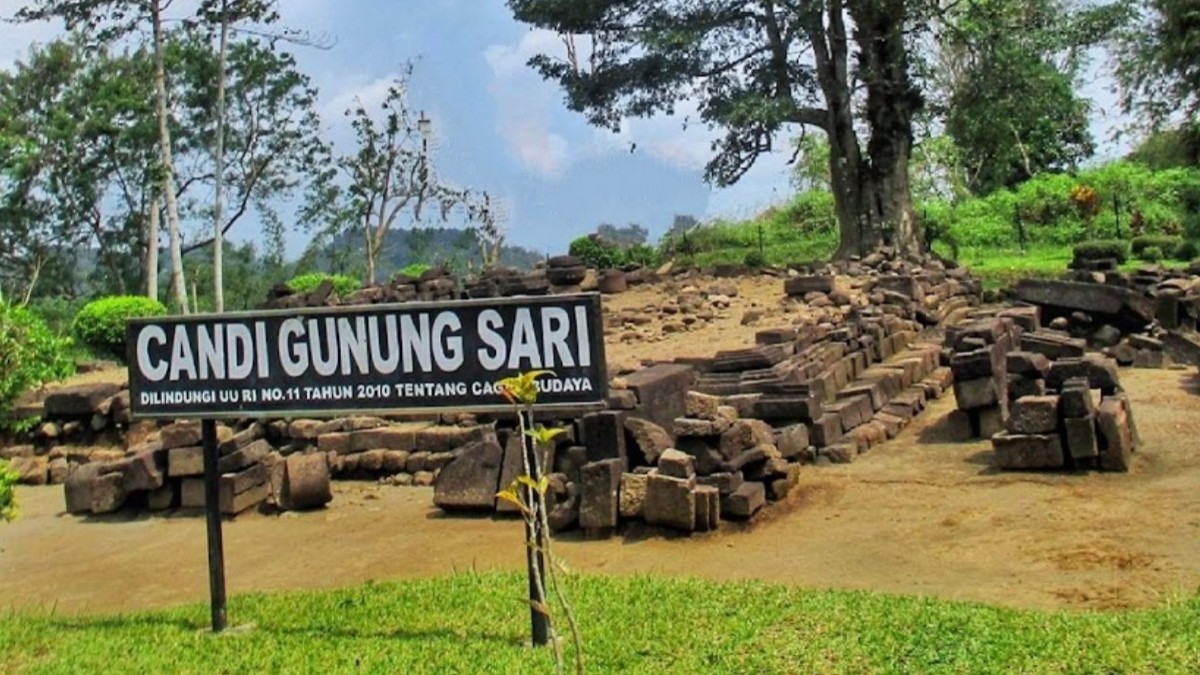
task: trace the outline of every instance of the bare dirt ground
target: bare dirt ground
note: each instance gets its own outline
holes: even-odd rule
[[[1144,444],[1130,475],[1001,474],[990,469],[990,443],[951,443],[945,419],[954,406],[952,394],[935,403],[896,440],[872,450],[850,466],[804,469],[799,489],[748,528],[725,524],[719,533],[687,538],[639,527],[609,541],[564,540],[558,549],[576,571],[603,574],[662,574],[727,579],[756,579],[816,588],[851,588],[969,600],[1019,607],[1098,609],[1151,606],[1175,594],[1193,594],[1200,584],[1200,383],[1194,371],[1123,370]],[[445,517],[433,507],[430,489],[337,483],[334,503],[325,511],[277,516],[246,514],[224,525],[228,580],[231,593],[340,586],[371,580],[394,580],[471,569],[523,569],[520,521],[484,518]],[[62,487],[19,488],[22,518],[0,528],[0,597],[5,605],[90,613],[146,609],[207,598],[204,519],[198,514],[78,518],[63,514]],[[636,367],[641,361],[705,355],[750,345],[754,331],[788,321],[778,314],[759,325],[742,326],[741,318],[751,307],[773,311],[780,304],[780,279],[739,279],[737,298],[710,323],[631,344],[609,336],[607,348],[610,372]],[[658,287],[639,287],[604,300],[609,311],[653,309],[672,296]],[[122,379],[122,371],[109,370],[83,378],[110,381]]]
[[[686,575],[716,579],[758,579],[815,588],[857,588],[1023,607],[1098,609],[1148,606],[1200,587],[1200,389],[1193,371],[1126,370],[1123,374],[1145,443],[1129,475],[998,474],[990,470],[988,443],[947,443],[946,416],[954,406],[950,395],[935,404],[896,440],[869,452],[850,466],[805,469],[799,490],[748,529],[725,525],[720,533],[684,538],[638,529],[609,541],[566,540],[558,547],[576,571],[589,573]],[[339,483],[333,505],[324,511],[281,516],[245,515],[224,525],[228,576],[231,593],[339,586],[370,580],[393,580],[470,569],[522,569],[519,521],[441,516],[426,489]],[[89,613],[152,608],[207,598],[204,522],[199,516],[74,518],[63,514],[62,489],[19,489],[22,519],[0,528],[0,595],[7,605]]]

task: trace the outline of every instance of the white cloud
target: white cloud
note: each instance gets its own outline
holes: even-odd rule
[[[564,47],[554,33],[535,29],[526,33],[516,45],[492,44],[481,54],[492,70],[493,77],[489,88],[497,105],[497,129],[514,158],[525,168],[544,178],[554,180],[562,177],[574,159],[571,144],[564,135],[553,130],[551,126],[551,114],[559,104],[555,102],[556,87],[544,81],[526,66],[529,58],[538,53],[559,53]]]

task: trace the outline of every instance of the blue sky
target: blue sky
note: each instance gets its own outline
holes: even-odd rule
[[[618,135],[588,126],[581,116],[566,109],[558,86],[543,81],[524,65],[531,54],[563,50],[556,36],[516,23],[501,0],[283,0],[283,24],[337,39],[332,50],[299,49],[296,55],[321,92],[321,112],[330,138],[345,147],[351,138],[341,113],[358,98],[369,104],[381,100],[389,83],[407,59],[417,60],[410,103],[429,112],[437,128],[437,165],[442,178],[460,186],[484,189],[501,198],[511,242],[545,252],[562,252],[572,238],[593,230],[601,222],[642,224],[655,236],[666,230],[674,215],[746,217],[788,196],[786,155],[769,156],[732,189],[712,190],[701,178],[713,133],[694,125],[684,131],[681,117],[629,121]],[[57,26],[0,26],[0,67],[21,56],[31,43],[55,37]],[[1103,78],[1087,88],[1099,99],[1094,122],[1101,147],[1107,146],[1103,136],[1114,124]],[[235,239],[255,238],[255,225],[248,222],[233,233]],[[9,16],[21,3],[16,0],[0,0],[0,15]],[[304,246],[302,235],[294,234],[289,247],[294,253]],[[190,2],[179,0],[177,12],[185,12]]]

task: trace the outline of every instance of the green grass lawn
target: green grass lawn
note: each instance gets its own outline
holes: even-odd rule
[[[569,583],[582,626],[589,673],[1195,673],[1200,670],[1200,599],[1178,600],[1149,611],[1106,613],[1020,611],[944,601],[856,592],[818,592],[754,582],[724,584],[672,579],[579,577]],[[207,632],[207,606],[197,605],[154,613],[96,618],[49,617],[20,612],[0,617],[0,673],[529,673],[552,671],[551,653],[522,646],[528,630],[523,577],[515,574],[463,574],[439,579],[365,585],[344,590],[233,597],[230,603],[231,624],[254,624],[247,632],[214,637]]]

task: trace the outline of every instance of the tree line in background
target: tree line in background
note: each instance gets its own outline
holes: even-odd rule
[[[529,62],[546,78],[560,83],[570,106],[596,125],[617,130],[626,118],[671,113],[685,101],[698,101],[698,121],[721,132],[705,176],[719,187],[735,183],[761,158],[803,130],[797,153],[813,148],[802,135],[813,130],[824,140],[825,169],[817,174],[832,195],[838,230],[837,256],[859,254],[882,242],[918,253],[924,247],[913,195],[916,182],[933,183],[941,192],[961,196],[1011,187],[1041,172],[1069,169],[1091,155],[1095,146],[1087,127],[1088,102],[1079,94],[1089,57],[1101,48],[1120,61],[1117,73],[1125,109],[1148,112],[1153,123],[1171,121],[1194,129],[1200,64],[1196,11],[1186,0],[1079,2],[1068,0],[826,0],[822,2],[693,0],[635,3],[618,0],[572,3],[555,0],[508,0],[518,20],[561,34],[567,56],[542,53]],[[915,164],[942,173],[918,175]]]
[[[160,270],[164,270],[169,303],[178,311],[227,308],[226,286],[253,274],[278,274],[284,267],[284,236],[292,221],[309,231],[317,249],[335,239],[356,240],[364,264],[353,272],[374,281],[394,230],[454,220],[467,226],[471,263],[496,264],[506,252],[501,209],[487,192],[456,187],[436,174],[429,145],[434,123],[408,104],[409,67],[395,80],[379,110],[359,100],[347,111],[355,134],[353,147],[343,155],[325,141],[315,90],[290,50],[328,47],[322,38],[278,26],[278,2],[259,0],[204,0],[192,15],[167,17],[170,0],[36,0],[17,12],[17,21],[60,19],[68,30],[66,37],[38,46],[0,78],[0,290],[17,300],[123,294],[159,296]],[[255,244],[226,249],[225,236],[246,219],[263,229]],[[304,204],[296,215],[278,212],[290,200]],[[328,256],[315,249],[304,259],[317,262]]]
[[[175,310],[243,308],[268,280],[319,267],[372,281],[430,255],[464,268],[533,263],[535,254],[504,245],[504,209],[486,192],[456,186],[439,175],[433,160],[434,122],[408,101],[410,68],[402,72],[379,107],[358,102],[347,112],[355,142],[343,153],[323,139],[315,89],[290,50],[327,47],[322,39],[279,26],[278,3],[267,0],[206,0],[189,16],[166,17],[170,0],[33,0],[15,16],[19,20],[61,19],[68,36],[37,48],[0,78],[0,289],[16,300],[138,293],[157,299],[161,274]],[[599,126],[616,127],[626,118],[673,111],[685,100],[698,101],[698,122],[721,131],[705,176],[716,185],[730,185],[781,142],[792,145],[796,187],[826,193],[809,205],[837,230],[836,255],[851,255],[882,242],[921,251],[932,200],[953,205],[1016,187],[1037,176],[1072,170],[1095,151],[1080,79],[1099,48],[1118,58],[1122,104],[1157,130],[1140,152],[1195,161],[1200,152],[1196,121],[1198,72],[1193,10],[1183,1],[1076,3],[1069,0],[828,0],[820,3],[714,0],[660,2],[509,0],[517,20],[562,34],[566,57],[534,56],[531,66],[563,87],[569,105]],[[597,227],[600,237],[628,250],[646,244],[650,234],[642,224]],[[297,224],[313,239],[297,265],[284,260],[284,234]],[[229,230],[247,219],[263,228],[254,244],[225,245]],[[673,222],[667,240],[684,244],[695,219]],[[455,219],[467,227],[458,232],[436,232],[431,224]],[[302,204],[296,214],[278,212],[290,200]]]

